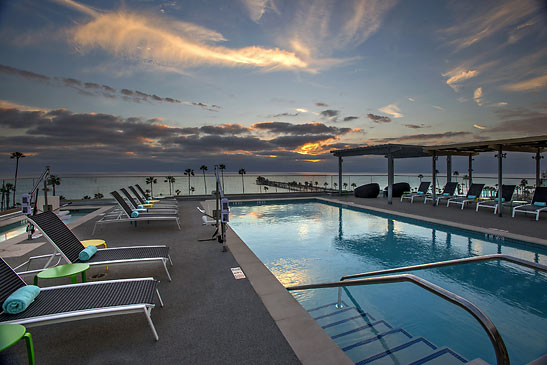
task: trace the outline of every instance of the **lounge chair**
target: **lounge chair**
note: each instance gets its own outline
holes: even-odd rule
[[[127,200],[133,208],[134,209],[144,209],[146,210],[142,212],[155,213],[170,213],[175,214],[178,210],[178,208],[172,207],[153,207],[153,204],[140,204],[136,202],[130,194],[125,188],[121,188],[122,193],[126,196]]]
[[[167,198],[160,199],[156,197],[152,197],[147,195],[145,191],[141,188],[139,184],[134,184],[141,193],[144,198],[152,203],[158,203],[162,201],[169,200],[174,200],[173,198],[165,199]]]
[[[463,210],[466,204],[469,204],[477,201],[481,194],[485,184],[471,184],[465,197],[455,197],[448,199],[447,204],[447,208],[451,204],[457,204],[461,205],[461,209]]]
[[[155,307],[154,298],[156,294],[161,307],[163,303],[157,289],[158,282],[152,278],[142,278],[91,282],[78,284],[64,285],[41,288],[40,292],[33,302],[23,312],[16,314],[0,313],[0,324],[20,324],[29,327],[85,319],[124,314],[144,313],[157,342],[159,338],[151,318],[151,310]],[[0,258],[0,303],[4,302],[14,291],[27,285],[21,278],[4,260]]]
[[[427,192],[431,183],[432,182],[421,182],[417,192],[403,194],[401,197],[401,202],[405,199],[410,199],[411,203],[412,203],[415,198],[427,196]]]
[[[106,214],[99,220],[95,224],[92,234],[93,235],[96,229],[97,225],[103,224],[125,222],[134,222],[136,223],[140,221],[175,221],[180,231],[181,228],[178,214],[164,213],[157,214],[155,213],[138,213],[137,217],[132,217],[133,211],[116,190],[110,194],[115,198],[121,209],[110,214]]]
[[[67,263],[76,263],[81,262],[78,257],[80,252],[85,248],[80,241],[58,216],[48,211],[43,213],[33,216],[27,218],[33,225],[41,231],[46,239],[55,249],[54,254],[33,257],[18,268],[28,264],[34,259],[51,257],[45,267],[41,270],[26,271],[18,274],[28,274],[35,273],[47,268],[54,256],[58,255]],[[172,263],[169,254],[169,247],[165,245],[148,245],[146,246],[134,246],[99,249],[86,263],[92,266],[109,266],[119,264],[134,264],[141,265],[147,262],[161,262],[170,282],[171,277],[167,267],[167,262]]]
[[[512,204],[512,198],[516,185],[502,185],[502,204],[506,205],[507,204]],[[491,200],[479,201],[476,206],[477,213],[480,207],[492,209],[495,215],[497,213],[498,205],[498,193],[496,193],[496,198]]]
[[[533,198],[531,204],[521,205],[514,208],[513,209],[512,217],[515,217],[515,212],[521,212],[525,214],[536,214],[536,221],[539,221],[539,216],[541,212],[547,211],[547,187],[536,187]]]
[[[445,185],[445,186],[442,193],[438,195],[437,196],[435,204],[438,205],[440,201],[445,199],[449,199],[453,197],[457,186],[457,182],[450,182]],[[429,196],[426,196],[424,200],[424,204],[425,204],[430,200],[434,201],[433,195]]]
[[[143,198],[137,191],[133,186],[129,186],[129,188],[133,194],[142,205],[147,204],[152,204],[153,208],[154,206],[161,207],[168,207],[177,208],[178,210],[178,205],[175,203],[162,202],[154,203],[146,203],[150,201],[148,201]]]

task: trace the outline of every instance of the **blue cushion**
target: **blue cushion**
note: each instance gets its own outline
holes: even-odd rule
[[[502,202],[505,202],[505,198],[502,198]],[[495,201],[498,202],[498,198],[495,198]]]
[[[467,198],[472,199],[476,199],[476,196],[474,195],[468,195]]]
[[[139,216],[139,212],[137,210],[133,210],[131,214],[131,218],[137,218]]]
[[[536,206],[542,207],[546,207],[547,205],[547,203],[545,202],[534,202],[533,204]]]
[[[93,245],[90,245],[80,252],[78,258],[82,261],[88,261],[97,251],[97,247]]]
[[[12,314],[17,314],[23,312],[34,300],[40,291],[39,287],[32,285],[27,285],[18,289],[9,296],[3,303],[2,308],[5,313]]]
[[[418,192],[416,193],[418,194],[423,194],[425,193],[420,191]]]
[[[447,193],[443,193],[443,196],[449,196],[452,194]]]

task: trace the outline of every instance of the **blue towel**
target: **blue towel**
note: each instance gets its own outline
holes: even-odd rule
[[[470,199],[476,199],[476,196],[474,195],[468,195],[467,198]]]
[[[533,204],[536,206],[542,207],[546,207],[547,205],[547,203],[545,202],[534,202]]]
[[[147,200],[145,200],[146,205],[147,204],[149,204],[151,203]]]
[[[5,313],[12,314],[17,314],[22,312],[32,303],[39,293],[41,289],[37,286],[31,285],[27,285],[18,289],[9,296],[3,303],[2,308]]]
[[[139,212],[137,210],[133,210],[131,214],[131,218],[137,218],[139,216]]]
[[[79,253],[79,259],[82,261],[88,261],[97,251],[97,247],[93,245],[91,245],[87,247]]]

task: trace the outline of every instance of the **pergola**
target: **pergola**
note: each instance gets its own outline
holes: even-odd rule
[[[424,146],[395,144],[386,144],[384,145],[380,145],[372,146],[341,150],[336,150],[330,151],[334,156],[338,157],[339,163],[339,193],[342,194],[342,169],[343,157],[350,156],[375,155],[384,155],[388,160],[388,203],[392,205],[392,188],[394,180],[394,158],[404,158],[427,157],[431,154],[424,152],[423,147]]]
[[[369,155],[384,155],[388,160],[388,204],[392,204],[392,187],[394,180],[394,168],[393,159],[398,158],[432,157],[432,178],[434,202],[436,201],[436,162],[439,156],[447,156],[447,182],[451,182],[451,156],[469,156],[468,177],[472,184],[472,157],[482,152],[497,152],[498,164],[498,215],[502,216],[502,201],[501,197],[502,175],[502,160],[505,156],[505,151],[535,153],[536,167],[536,186],[540,186],[540,167],[541,153],[547,152],[547,135],[540,136],[487,141],[433,146],[425,146],[394,144],[390,144],[329,151],[339,159],[339,192],[342,193],[342,167],[343,157]]]
[[[472,156],[484,152],[497,152],[496,156],[498,160],[498,215],[502,217],[502,200],[501,189],[503,178],[503,160],[506,156],[506,152],[526,152],[535,154],[534,158],[536,162],[536,187],[540,185],[540,160],[544,157],[540,155],[547,150],[547,135],[530,137],[496,140],[476,142],[423,147],[423,151],[428,153],[433,156],[433,194],[436,195],[435,179],[436,175],[436,160],[439,155],[447,155],[447,171],[448,169],[448,157],[454,155],[469,155],[469,174],[470,182],[472,182]]]

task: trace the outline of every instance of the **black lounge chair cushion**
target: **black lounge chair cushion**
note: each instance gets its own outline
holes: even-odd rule
[[[154,297],[158,281],[150,279],[148,280],[105,282],[92,283],[94,285],[77,285],[51,289],[42,290],[33,303],[23,312],[15,315],[7,314],[0,314],[0,322],[36,317],[53,314],[66,313],[98,308],[113,307],[145,303],[150,304],[154,304]]]
[[[380,189],[379,185],[376,183],[372,183],[370,184],[363,185],[359,187],[357,187],[354,191],[354,195],[355,197],[364,198],[375,198],[379,195]]]

